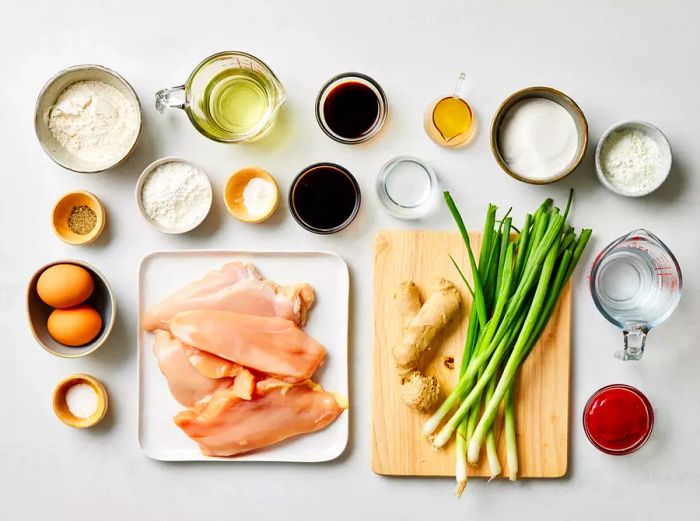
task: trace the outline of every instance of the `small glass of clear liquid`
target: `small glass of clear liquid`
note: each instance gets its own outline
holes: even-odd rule
[[[439,187],[437,177],[432,167],[427,163],[418,158],[410,156],[400,156],[392,159],[383,165],[377,178],[376,189],[380,201],[388,213],[400,219],[418,219],[424,216],[434,207],[439,191]]]
[[[616,240],[605,248],[594,261],[590,279],[591,292],[595,304],[604,317],[623,331],[624,337],[624,350],[615,355],[624,360],[640,360],[643,355],[647,333],[670,316],[680,300],[682,285],[682,275],[680,267],[674,255],[660,239],[647,230],[637,229]]]

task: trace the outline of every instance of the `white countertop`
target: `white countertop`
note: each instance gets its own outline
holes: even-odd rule
[[[699,7],[691,2],[664,3],[647,1],[552,3],[516,2],[411,2],[172,2],[158,6],[143,2],[66,2],[14,2],[0,17],[2,186],[0,193],[0,327],[3,351],[0,377],[0,517],[7,520],[144,519],[458,519],[504,519],[509,515],[540,519],[697,518],[700,513],[698,450],[700,427],[697,278],[700,260],[695,232],[699,216],[698,91]],[[565,479],[511,483],[472,480],[461,502],[453,499],[450,479],[391,479],[374,475],[370,467],[370,404],[372,325],[372,246],[375,231],[389,227],[453,228],[447,211],[415,224],[400,223],[383,212],[373,192],[374,176],[387,158],[410,153],[430,161],[460,204],[467,222],[480,229],[487,202],[511,206],[520,217],[549,195],[563,203],[569,187],[576,188],[574,225],[593,227],[595,235],[575,279],[569,474]],[[135,337],[136,269],[142,257],[151,250],[183,248],[332,250],[343,256],[351,268],[351,443],[339,461],[321,465],[227,463],[164,464],[144,457],[137,444]],[[150,228],[137,212],[133,192],[137,176],[148,163],[167,154],[189,157],[206,168],[219,195],[230,171],[253,164],[268,169],[285,188],[300,168],[317,161],[333,160],[352,170],[365,193],[361,213],[352,227],[332,237],[314,236],[297,226],[284,204],[269,224],[250,227],[231,219],[217,195],[211,215],[197,231],[181,237],[165,236]],[[35,98],[43,83],[59,69],[78,63],[98,63],[117,70],[133,84],[143,103],[144,129],[137,151],[124,165],[106,174],[82,175],[63,170],[48,159],[35,140],[32,123]],[[685,272],[684,299],[670,320],[651,333],[642,363],[622,363],[612,357],[623,337],[596,312],[585,283],[592,256],[611,240],[637,227],[648,227],[671,246]],[[175,109],[161,116],[154,109],[155,90],[182,83],[195,65],[210,53],[231,48],[249,51],[267,62],[286,86],[289,97],[274,133],[253,145],[227,146],[205,140]],[[560,88],[578,102],[589,120],[591,144],[584,164],[566,181],[542,187],[524,185],[502,173],[490,154],[488,124],[497,105],[514,90],[534,84]],[[36,345],[25,322],[25,284],[38,266],[59,258],[82,258],[103,270],[117,292],[118,320],[108,344],[86,359],[68,360],[51,357]],[[652,121],[666,133],[674,150],[674,169],[664,187],[642,200],[626,200],[605,190],[595,177],[591,155],[597,139],[609,125],[630,117]],[[384,133],[364,146],[350,147],[331,142],[317,126],[312,109],[317,90],[330,76],[351,69],[375,76],[387,93],[391,112]],[[593,390],[616,381],[638,386],[651,400],[657,417],[653,437],[639,453],[619,459],[599,453],[588,443],[580,425],[582,407]],[[470,147],[456,151],[441,150],[425,136],[422,115],[429,100],[449,92],[461,70],[467,72],[469,98],[480,119],[479,135]],[[53,416],[50,397],[55,382],[73,372],[87,372],[103,380],[110,392],[111,412],[100,428],[80,432],[67,428]],[[89,247],[71,247],[60,242],[51,231],[49,216],[54,200],[65,191],[80,188],[95,192],[108,207],[108,225],[103,238]]]

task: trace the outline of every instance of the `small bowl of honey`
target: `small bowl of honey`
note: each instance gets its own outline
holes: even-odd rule
[[[471,107],[462,95],[465,81],[465,73],[460,73],[453,93],[436,99],[428,106],[424,118],[424,127],[429,137],[440,146],[451,148],[459,147],[470,142],[475,134],[476,128],[476,119]]]
[[[52,212],[52,226],[55,233],[63,242],[73,245],[86,245],[95,241],[100,235],[105,227],[106,213],[102,204],[94,194],[86,191],[74,191],[63,195],[56,203]]]

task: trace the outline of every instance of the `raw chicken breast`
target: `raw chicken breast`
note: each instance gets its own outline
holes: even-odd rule
[[[225,265],[220,269],[209,273],[203,278],[184,287],[150,309],[143,315],[143,326],[145,330],[168,329],[170,319],[179,312],[196,309],[201,310],[223,310],[265,316],[280,316],[301,325],[305,323],[307,312],[314,302],[314,291],[308,284],[302,284],[284,287],[264,279],[257,269],[250,263],[232,262]]]
[[[208,401],[199,403],[193,410],[184,410],[174,417],[174,421],[188,436],[198,443],[203,454],[209,456],[233,456],[272,445],[293,436],[321,430],[334,421],[343,410],[333,394],[304,385],[275,387],[268,392],[249,401],[241,400],[228,389],[217,391]]]
[[[221,306],[216,309],[262,316],[275,316],[288,319],[301,326],[305,325],[308,309],[312,308],[315,298],[314,291],[310,285],[304,283],[287,286],[281,286],[269,280],[261,280],[245,279],[219,294]]]
[[[325,347],[307,335],[291,321],[277,317],[264,317],[224,311],[208,311],[194,310],[180,313],[173,317],[170,323],[171,333],[185,343],[201,350],[209,352],[236,363],[280,378],[289,382],[298,382],[309,379],[325,359]]]
[[[169,332],[162,330],[156,330],[153,350],[158,361],[161,373],[165,376],[170,390],[173,396],[178,402],[187,407],[192,407],[201,399],[213,393],[218,389],[231,386],[233,382],[232,378],[212,379],[201,374],[191,363],[188,358],[188,348],[180,340],[173,338]]]
[[[234,377],[238,375],[243,368],[239,365],[220,357],[204,351],[188,346],[187,355],[190,363],[203,375],[209,378],[216,379],[227,377]]]

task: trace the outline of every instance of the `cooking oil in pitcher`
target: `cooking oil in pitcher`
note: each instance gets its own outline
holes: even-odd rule
[[[464,82],[465,76],[463,72],[459,77],[453,94],[435,100],[428,108],[425,115],[424,125],[428,136],[441,146],[453,148],[467,143],[473,137],[475,124],[473,112],[466,100],[461,97],[461,92]]]
[[[270,114],[275,108],[276,92],[273,85],[260,73],[254,70],[242,69],[225,69],[213,77],[205,87],[201,102],[201,109],[207,121],[217,127],[228,135],[233,137],[249,134],[269,119]]]
[[[277,112],[285,100],[286,94],[279,80],[264,62],[249,54],[238,51],[224,51],[208,57],[197,66],[184,85],[159,90],[156,94],[156,109],[162,113],[169,108],[176,108],[186,111],[191,122],[200,133],[213,140],[225,143],[236,143],[254,140],[264,134],[273,123]]]

